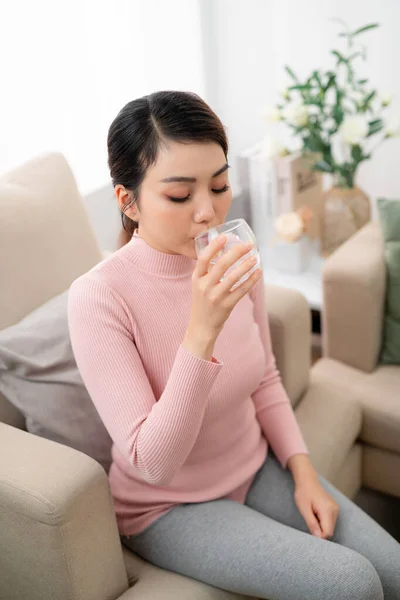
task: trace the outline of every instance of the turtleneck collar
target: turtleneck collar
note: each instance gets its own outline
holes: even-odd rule
[[[168,254],[155,249],[148,244],[139,234],[137,228],[133,234],[131,240],[121,249],[123,256],[129,260],[142,270],[156,275],[160,277],[171,278],[181,278],[192,274],[196,264],[196,260],[179,254]]]

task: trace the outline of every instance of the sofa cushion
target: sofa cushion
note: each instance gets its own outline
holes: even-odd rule
[[[398,200],[379,198],[377,204],[382,232],[383,233],[385,252],[385,260],[387,272],[387,282],[383,336],[380,360],[381,364],[396,364],[400,365],[400,201]]]
[[[29,432],[69,446],[87,454],[100,463],[107,472],[111,463],[111,449],[112,441],[81,379],[73,354],[68,331],[67,310],[68,290],[47,302],[16,324],[0,331],[0,392],[26,417],[26,427]]]
[[[123,556],[130,584],[134,586],[123,595],[124,600],[148,599],[157,600],[181,600],[185,599],[208,600],[251,600],[250,597],[217,588],[200,581],[190,578],[174,572],[162,569],[142,559],[124,546],[122,546],[123,552]]]
[[[0,179],[0,330],[16,323],[30,312],[69,287],[74,280],[101,260],[101,252],[84,203],[80,194],[71,168],[61,153],[50,153],[38,156],[4,174]]]
[[[400,453],[400,366],[388,365],[378,367],[374,372],[369,374],[332,359],[324,358],[316,363],[312,369],[321,384],[337,391],[347,403],[355,403],[361,406],[363,415],[360,439],[374,447]]]

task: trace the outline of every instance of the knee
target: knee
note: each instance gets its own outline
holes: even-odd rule
[[[345,568],[342,566],[339,573],[339,584],[341,595],[338,593],[338,598],[345,600],[384,600],[384,595],[381,580],[373,564],[366,558],[357,552],[350,550],[351,554],[348,558]]]

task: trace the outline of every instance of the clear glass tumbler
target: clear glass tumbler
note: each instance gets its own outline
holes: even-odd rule
[[[257,260],[253,267],[238,280],[231,289],[231,291],[243,283],[255,270],[261,266],[261,260],[255,236],[251,228],[244,219],[240,218],[223,223],[216,227],[203,232],[195,238],[196,253],[198,258],[210,242],[221,234],[226,235],[226,242],[222,250],[211,260],[212,266],[225,254],[235,246],[251,242],[253,245],[251,249],[230,267],[227,270],[221,280],[222,281],[225,277],[245,260],[252,256],[256,256]]]

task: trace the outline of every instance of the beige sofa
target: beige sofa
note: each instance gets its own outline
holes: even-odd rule
[[[0,403],[0,596],[9,600],[156,600],[229,600],[244,598],[153,566],[121,546],[107,476],[98,463],[84,454],[68,447],[33,435],[25,431],[25,418],[2,396]],[[37,157],[0,179],[0,280],[3,288],[0,297],[0,329],[15,323],[35,308],[67,288],[75,278],[101,260],[102,256],[70,168],[61,153]],[[361,484],[362,464],[362,445],[358,440],[362,425],[361,408],[339,387],[331,384],[328,364],[326,369],[310,369],[310,313],[304,298],[297,292],[266,286],[273,345],[279,368],[317,471],[331,481],[349,497],[354,497]],[[351,368],[333,361],[331,367],[334,378],[337,368]]]
[[[336,389],[342,389],[342,394],[348,401],[362,406],[363,420],[359,439],[363,444],[362,480],[365,486],[400,498],[400,365],[378,365],[382,340],[382,318],[385,303],[386,273],[383,241],[379,223],[374,221],[364,227],[337,250],[326,262],[323,277],[324,299],[323,322],[323,351],[325,358],[316,367],[319,379],[328,383],[334,380]]]

